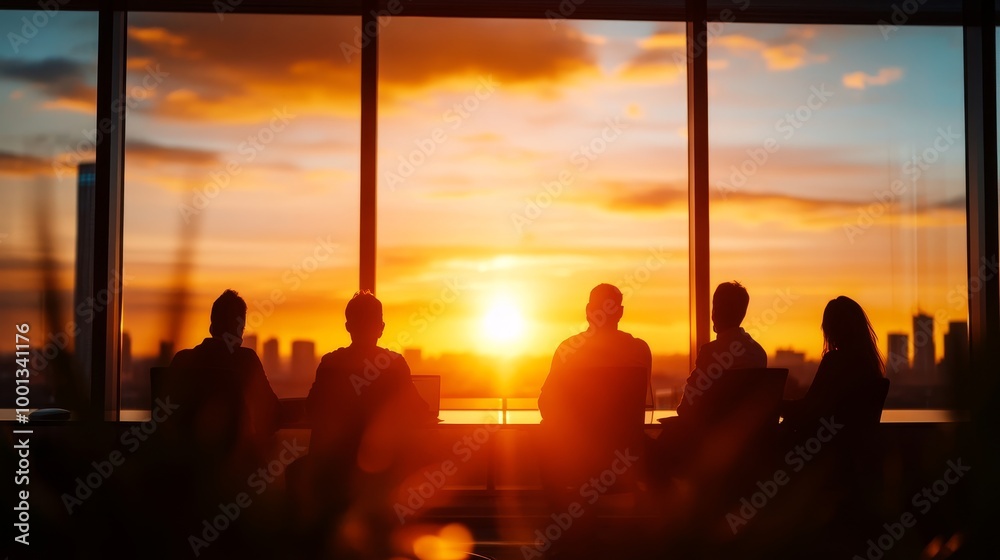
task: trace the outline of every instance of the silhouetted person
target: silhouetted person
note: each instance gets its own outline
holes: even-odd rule
[[[804,470],[797,478],[802,482],[791,492],[809,501],[810,506],[794,513],[803,526],[799,532],[817,547],[817,554],[809,553],[811,557],[846,557],[865,545],[863,541],[879,530],[888,513],[880,510],[881,474],[883,466],[878,428],[880,414],[888,387],[888,381],[884,379],[884,363],[878,348],[876,335],[866,314],[858,303],[843,295],[828,302],[823,314],[824,353],[815,377],[804,398],[782,403],[783,428],[786,432],[782,452],[789,452],[811,440],[813,447],[808,455],[799,455],[793,468]]]
[[[618,288],[609,284],[600,284],[592,290],[586,308],[588,329],[562,342],[556,351],[538,400],[539,411],[542,417],[542,434],[548,456],[542,470],[550,487],[572,486],[582,477],[583,481],[596,469],[597,474],[613,465],[617,451],[635,458],[642,454],[642,434],[647,386],[651,368],[651,350],[646,342],[618,329],[623,314],[622,295]]]
[[[261,362],[254,350],[241,346],[246,322],[247,305],[235,290],[226,290],[214,303],[211,311],[210,336],[195,347],[178,352],[171,362],[167,393],[175,397],[178,404],[179,424],[188,424],[184,429],[195,429],[205,443],[217,442],[223,445],[244,443],[261,444],[278,429],[279,402],[268,381]]]
[[[713,330],[716,334],[716,339],[705,344],[700,348],[696,360],[696,367],[687,379],[683,396],[677,408],[678,417],[699,416],[702,412],[699,405],[703,400],[704,393],[710,390],[716,378],[724,371],[735,369],[762,368],[767,367],[767,355],[763,348],[740,326],[746,315],[750,297],[746,289],[739,282],[728,282],[718,285],[713,296],[712,312]]]
[[[378,346],[377,341],[382,335],[384,327],[381,302],[370,292],[358,292],[345,308],[346,328],[351,337],[351,344],[323,356],[316,372],[316,378],[308,397],[308,405],[313,427],[310,449],[315,453],[348,453],[356,455],[367,430],[376,430],[369,435],[386,435],[383,431],[399,430],[401,426],[425,424],[434,420],[412,382],[408,365],[400,354]],[[357,458],[363,463],[365,456]]]
[[[765,427],[757,425],[755,412],[758,405],[744,402],[740,396],[717,392],[729,390],[721,380],[731,370],[765,368],[767,363],[766,351],[740,326],[745,317],[749,302],[748,291],[738,281],[719,284],[714,292],[711,316],[716,338],[700,347],[696,360],[696,366],[687,379],[682,398],[677,409],[678,416],[662,421],[662,430],[652,446],[650,467],[652,478],[662,484],[668,483],[673,476],[703,478],[702,484],[714,486],[713,491],[725,492],[709,478],[728,477],[728,469],[748,471],[751,467],[747,461],[749,448],[756,447]],[[753,399],[752,392],[746,394],[746,399]]]
[[[857,407],[864,405],[864,398],[869,397],[880,379],[884,378],[884,362],[877,345],[877,337],[866,314],[858,303],[844,295],[829,302],[824,311],[822,322],[824,338],[824,354],[813,381],[803,399],[783,402],[782,413],[787,427],[804,431],[818,424],[822,419],[837,415],[846,419],[853,416]]]

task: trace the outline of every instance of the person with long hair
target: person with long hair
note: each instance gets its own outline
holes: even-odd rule
[[[867,315],[857,302],[845,296],[839,296],[828,303],[823,313],[822,328],[824,339],[823,357],[814,379],[803,399],[783,403],[782,415],[787,423],[794,427],[803,428],[822,419],[837,416],[846,419],[863,402],[878,380],[884,377],[885,369],[883,358],[878,348],[878,339]]]

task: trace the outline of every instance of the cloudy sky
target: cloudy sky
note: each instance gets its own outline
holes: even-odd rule
[[[428,354],[456,351],[545,354],[580,326],[589,289],[599,282],[617,283],[627,293],[625,329],[649,341],[656,354],[687,353],[689,332],[686,107],[682,24],[394,18],[383,27],[379,71],[378,295],[386,305],[386,346],[420,347]],[[875,26],[713,25],[709,50],[712,283],[739,279],[752,293],[747,325],[769,351],[790,346],[818,358],[822,345],[819,323],[825,302],[841,293],[857,299],[868,311],[882,340],[889,331],[910,332],[916,310],[964,321],[965,258],[961,29],[904,27],[885,38]],[[132,334],[136,354],[150,353],[170,332],[169,296],[182,278],[192,296],[176,327],[179,347],[206,337],[210,302],[225,288],[236,288],[251,302],[251,328],[262,340],[276,335],[286,353],[292,339],[313,339],[321,352],[347,343],[342,311],[358,284],[360,61],[355,47],[358,18],[148,14],[130,16],[126,172],[124,329]],[[92,158],[96,72],[96,14],[60,13],[27,42],[0,46],[0,188],[2,288],[0,314],[10,323],[37,316],[39,244],[36,208],[47,204],[62,286],[72,287],[75,231],[75,162]],[[0,31],[19,33],[25,12],[0,12]]]

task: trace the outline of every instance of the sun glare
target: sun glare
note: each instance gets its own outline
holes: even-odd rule
[[[525,329],[525,320],[517,304],[511,299],[507,297],[496,297],[491,302],[482,319],[482,329],[484,337],[493,344],[509,344],[520,341],[523,337]]]

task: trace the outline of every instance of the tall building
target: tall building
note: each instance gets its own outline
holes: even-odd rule
[[[258,340],[256,335],[251,334],[249,335],[244,335],[242,345],[240,346],[253,350],[256,354],[257,350],[257,344]]]
[[[124,380],[131,380],[133,376],[132,353],[132,343],[130,334],[127,332],[122,332],[121,339],[121,378]]]
[[[280,362],[279,349],[279,341],[275,338],[270,338],[263,343],[261,360],[266,374],[269,378],[282,376],[282,370]]]
[[[909,343],[908,336],[904,333],[888,333],[888,351],[886,361],[886,372],[891,380],[896,381],[902,381],[907,379],[910,366],[909,359]]]
[[[913,317],[913,360],[912,364],[913,376],[917,382],[924,384],[931,382],[935,376],[935,363],[934,318],[921,312]]]
[[[290,374],[293,379],[304,380],[314,378],[317,365],[315,354],[315,342],[307,340],[297,340],[292,342],[291,355],[291,365]]]
[[[95,207],[96,163],[80,163],[77,169],[77,224],[73,310],[76,334],[73,342],[74,354],[85,380],[89,383],[93,345],[92,303],[88,305],[87,300],[93,297],[93,276],[95,220]]]
[[[157,360],[157,366],[168,366],[172,360],[174,353],[174,341],[160,341],[159,346],[159,352]]]
[[[955,376],[962,375],[969,369],[969,345],[968,326],[965,321],[951,321],[949,325],[949,331],[945,334],[944,343],[943,371],[946,382],[953,380]]]

